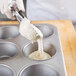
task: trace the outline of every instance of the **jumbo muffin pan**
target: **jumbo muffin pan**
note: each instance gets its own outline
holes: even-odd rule
[[[28,40],[21,35],[20,35],[19,31],[19,27],[16,25],[4,25],[0,26],[0,76],[67,76],[64,60],[61,44],[58,31],[56,27],[52,25],[46,24],[36,24],[35,26],[41,30],[43,34],[43,43],[44,51],[48,53],[49,55],[50,53],[51,58],[44,60],[35,60],[28,58],[29,54],[33,52],[38,50],[38,46],[37,42],[33,43],[33,44]]]

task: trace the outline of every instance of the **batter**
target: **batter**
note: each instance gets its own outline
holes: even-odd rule
[[[24,18],[20,24],[19,32],[20,32],[22,36],[26,37],[28,39],[32,42],[37,41],[38,43],[38,50],[34,52],[29,55],[29,58],[37,60],[42,60],[49,59],[51,56],[45,52],[43,50],[43,35],[41,31],[36,27],[32,24],[30,22],[27,18]]]
[[[29,58],[37,60],[43,60],[51,58],[51,56],[47,53],[43,51],[43,39],[41,37],[38,41],[38,50],[34,52],[29,55]]]

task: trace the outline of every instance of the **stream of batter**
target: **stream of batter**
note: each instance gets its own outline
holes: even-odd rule
[[[38,41],[38,50],[34,52],[29,55],[29,58],[36,60],[43,60],[51,58],[51,56],[47,53],[43,51],[43,39],[41,38],[39,39],[38,39],[37,43]]]
[[[38,50],[36,50],[36,51],[31,53],[29,56],[29,58],[37,60],[42,60],[49,59],[51,56],[47,53],[43,51],[43,35],[39,29],[32,24],[30,22],[27,18],[24,18],[20,24],[19,32],[22,34],[20,35],[22,35],[28,39],[32,41],[30,42],[32,42],[37,40],[38,44]]]

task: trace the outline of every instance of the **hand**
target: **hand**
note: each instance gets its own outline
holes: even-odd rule
[[[23,4],[23,0],[0,0],[0,10],[2,14],[5,14],[9,19],[15,19],[15,18],[12,13],[11,10],[9,10],[9,8],[8,8],[10,3],[12,3],[12,4],[15,3],[17,6],[19,10],[24,12],[25,10],[24,10],[24,4]],[[12,2],[13,2],[13,3]]]

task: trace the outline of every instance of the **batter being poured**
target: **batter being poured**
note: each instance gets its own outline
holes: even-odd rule
[[[43,50],[43,35],[39,29],[32,24],[30,22],[28,19],[24,18],[20,24],[19,32],[25,37],[33,42],[36,41],[38,42],[38,50],[36,50],[36,51],[31,53],[29,56],[29,58],[37,60],[42,60],[49,59],[51,56],[45,52]]]
[[[51,56],[47,53],[43,51],[43,45],[42,38],[38,39],[38,50],[34,52],[29,55],[29,58],[37,60],[43,60],[51,58]]]

